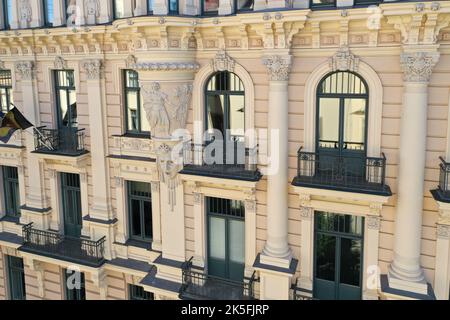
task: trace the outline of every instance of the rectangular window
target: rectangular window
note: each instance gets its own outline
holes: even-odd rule
[[[179,12],[178,4],[178,0],[169,0],[169,14],[178,14]]]
[[[57,104],[58,124],[59,128],[67,127],[72,128],[78,128],[77,115],[76,90],[75,85],[74,70],[54,70],[55,85],[56,99]]]
[[[238,12],[243,11],[249,11],[253,10],[254,4],[254,0],[236,0],[235,4],[236,9]]]
[[[132,70],[124,70],[124,97],[126,122],[125,127],[126,133],[137,134],[143,134],[148,135],[150,132],[150,128],[145,111],[142,106],[139,82],[139,77],[137,72]]]
[[[64,282],[65,296],[66,300],[79,301],[86,300],[85,285],[85,277],[84,273],[78,272],[73,270],[63,269],[64,277]]]
[[[12,16],[12,0],[2,0],[3,12],[3,17],[4,23],[3,28],[7,30],[11,29],[11,25],[10,24],[13,19]]]
[[[53,0],[43,0],[44,10],[44,20],[45,26],[49,26],[49,27],[53,26],[54,16],[54,9]]]
[[[311,0],[311,7],[331,7],[336,6],[336,0]]]
[[[0,111],[3,113],[7,113],[11,108],[11,103],[13,102],[12,89],[12,82],[11,71],[9,70],[0,70]]]
[[[148,242],[152,241],[152,208],[151,187],[150,183],[127,181],[128,203],[129,218],[130,234],[130,238],[136,240]]]
[[[10,217],[20,217],[20,197],[19,190],[18,173],[18,169],[15,167],[2,166],[3,184],[5,208],[6,215]]]
[[[218,14],[219,6],[219,0],[206,0],[202,1],[202,11],[204,15],[211,15]]]
[[[154,0],[147,0],[147,10],[148,14],[153,14],[154,2]]]
[[[7,264],[8,277],[9,297],[12,300],[26,300],[25,280],[23,259],[21,258],[10,256],[6,256]]]
[[[146,292],[143,287],[134,285],[129,285],[129,299],[132,300],[154,300],[154,294],[149,292]]]

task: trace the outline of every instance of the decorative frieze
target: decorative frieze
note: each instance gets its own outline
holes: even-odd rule
[[[235,61],[227,54],[225,50],[219,50],[214,58],[211,63],[211,65],[212,69],[216,72],[220,72],[225,71],[234,72],[235,65]]]
[[[103,65],[102,60],[98,60],[92,59],[94,60],[86,60],[82,62],[82,68],[86,73],[88,81],[89,80],[100,80],[103,76]]]
[[[347,71],[358,72],[359,62],[360,64],[360,59],[350,52],[350,49],[347,47],[341,47],[336,53],[329,61],[330,67],[334,72],[339,71]]]
[[[134,64],[130,64],[131,67],[136,70],[149,71],[197,71],[199,68],[199,64],[191,62],[165,62],[161,63],[153,62],[135,62]]]
[[[15,64],[15,68],[16,72],[20,77],[23,80],[33,80],[35,77],[35,66],[34,61],[20,61]]]
[[[404,72],[404,82],[429,82],[431,77],[433,68],[439,60],[439,52],[412,52],[410,53],[405,53],[401,54],[401,66]]]
[[[271,56],[263,57],[263,63],[267,68],[270,80],[273,81],[288,81],[290,72],[292,67],[292,56],[288,55],[284,56],[276,55]]]

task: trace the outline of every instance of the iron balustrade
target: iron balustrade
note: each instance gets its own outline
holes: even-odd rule
[[[239,141],[229,141],[225,143],[221,141],[219,142],[209,142],[205,144],[197,144],[189,142],[185,143],[183,149],[183,156],[184,168],[182,173],[191,174],[196,174],[224,178],[249,180],[256,181],[262,177],[257,167],[258,146],[251,148],[246,148],[243,142]]]
[[[312,291],[300,288],[299,285],[299,279],[297,279],[293,289],[293,300],[315,300],[317,299],[313,298]]]
[[[34,130],[35,144],[35,151],[39,152],[54,153],[72,155],[78,155],[85,152],[85,145],[84,141],[85,137],[85,129],[68,128],[58,129],[48,129],[45,127],[40,127]]]
[[[180,296],[183,298],[217,300],[255,300],[255,294],[254,285],[256,281],[256,272],[254,272],[251,278],[246,282],[239,282],[208,275],[198,271],[194,271],[193,268],[192,257],[190,260],[185,262],[182,267],[182,285],[180,291]]]
[[[450,198],[450,184],[449,186],[450,180],[449,181],[450,175],[450,163],[446,162],[442,157],[439,157],[439,158],[441,162],[439,166],[440,167],[440,171],[439,184],[438,188],[442,195],[446,198]]]
[[[338,189],[348,189],[355,192],[382,193],[390,194],[390,189],[386,184],[385,178],[386,172],[386,158],[383,152],[380,158],[372,157],[361,157],[349,155],[341,155],[329,153],[306,152],[301,149],[298,152],[297,176],[294,180],[293,184],[299,186],[313,186],[332,187]]]
[[[23,226],[23,249],[26,250],[46,254],[53,257],[60,258],[75,262],[85,263],[91,265],[101,265],[104,261],[104,249],[106,238],[104,237],[96,241],[87,239],[70,237],[51,231],[40,230],[33,228],[33,223]]]

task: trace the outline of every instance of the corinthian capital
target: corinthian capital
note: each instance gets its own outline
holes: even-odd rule
[[[102,60],[97,60],[93,59],[95,60],[86,60],[82,62],[82,67],[85,72],[86,72],[88,81],[89,80],[98,80],[102,78],[103,74],[103,65]]]
[[[401,56],[401,66],[404,72],[404,82],[429,82],[431,77],[433,68],[439,60],[439,53],[435,52],[413,52],[411,53],[403,53]]]
[[[33,61],[20,61],[15,64],[15,68],[16,72],[20,77],[23,80],[33,80],[35,76],[35,65]]]
[[[292,64],[292,58],[290,55],[284,56],[276,55],[271,56],[267,56],[263,58],[263,64],[267,67],[269,76],[271,81],[287,81],[289,78],[289,74],[291,70]]]

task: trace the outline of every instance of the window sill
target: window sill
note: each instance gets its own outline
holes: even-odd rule
[[[128,239],[125,244],[126,246],[130,246],[144,249],[148,250],[152,250],[152,241],[147,241],[132,239]]]
[[[130,132],[122,135],[119,135],[119,137],[129,138],[146,139],[151,139],[151,134],[149,133],[134,133]]]

